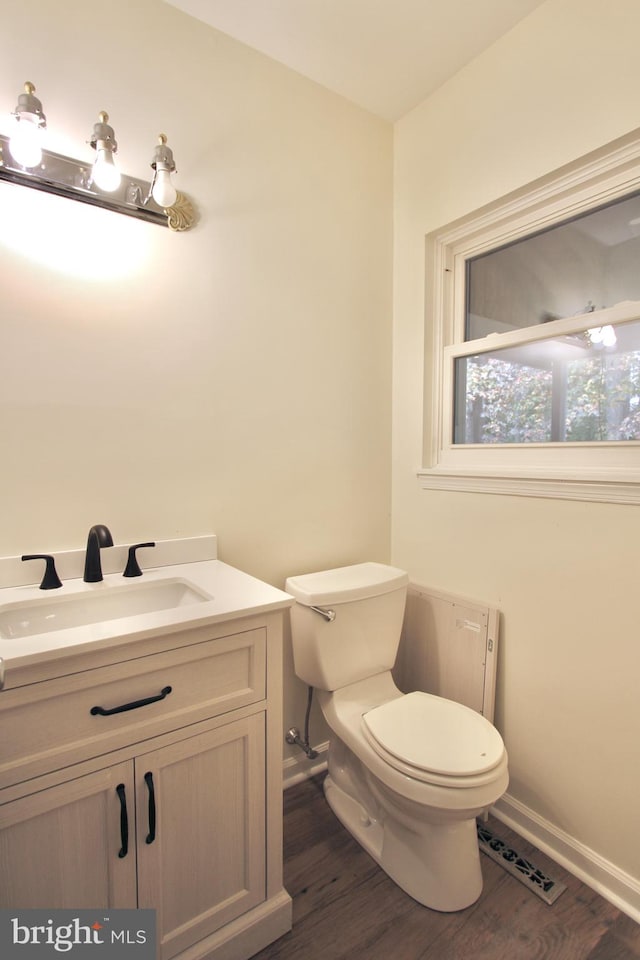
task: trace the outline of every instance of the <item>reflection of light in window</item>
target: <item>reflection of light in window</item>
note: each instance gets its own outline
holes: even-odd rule
[[[2,184],[2,216],[0,220],[0,243],[27,259],[57,272],[87,280],[106,281],[124,277],[139,271],[148,258],[148,248],[141,233],[147,225],[126,217],[37,191]]]
[[[601,345],[605,347],[612,347],[618,342],[614,328],[610,325],[600,327],[592,328],[587,331],[587,333],[592,344],[597,345]]]

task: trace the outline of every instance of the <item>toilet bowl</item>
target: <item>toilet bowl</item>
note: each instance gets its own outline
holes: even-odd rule
[[[403,571],[377,564],[361,564],[287,579],[286,589],[298,600],[291,610],[295,673],[317,690],[318,701],[331,731],[327,776],[323,785],[328,803],[347,829],[400,887],[425,906],[442,911],[461,910],[477,900],[483,887],[475,819],[502,795],[508,786],[507,755],[500,734],[484,717],[463,705],[421,692],[402,694],[390,675],[399,641],[408,578]]]

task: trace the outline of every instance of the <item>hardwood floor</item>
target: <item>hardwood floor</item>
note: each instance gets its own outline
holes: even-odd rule
[[[479,900],[466,910],[451,914],[436,913],[418,904],[396,886],[344,829],[324,800],[321,775],[285,791],[285,886],[293,898],[294,930],[256,955],[255,960],[422,960],[638,960],[640,956],[640,926],[496,820],[488,823],[492,830],[543,871],[568,886],[553,906],[549,906],[485,855],[481,856],[485,887]]]

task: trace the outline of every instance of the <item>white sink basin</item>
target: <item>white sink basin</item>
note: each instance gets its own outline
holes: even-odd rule
[[[214,598],[185,580],[173,578],[169,579],[116,586],[104,583],[84,591],[65,596],[48,596],[27,601],[11,603],[0,607],[0,638],[20,638],[107,621],[157,612],[209,601]]]

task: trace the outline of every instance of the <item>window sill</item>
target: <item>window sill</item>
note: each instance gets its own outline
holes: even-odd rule
[[[422,489],[475,493],[599,502],[635,505],[640,504],[640,476],[621,478],[597,479],[566,476],[534,476],[500,475],[476,472],[447,471],[440,468],[419,470],[417,475]]]

